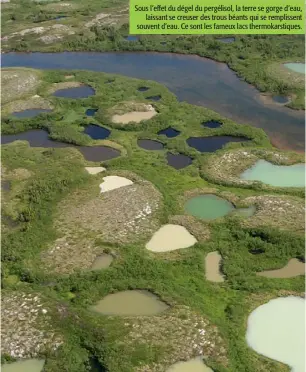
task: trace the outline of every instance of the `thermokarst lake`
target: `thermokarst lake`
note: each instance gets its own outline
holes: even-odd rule
[[[31,118],[41,114],[44,113],[52,112],[52,110],[50,109],[26,109],[26,110],[15,112],[12,113],[13,116],[17,118]]]
[[[217,218],[222,217],[228,214],[234,210],[234,205],[227,200],[212,194],[207,194],[205,195],[199,195],[192,198],[188,200],[185,204],[185,211],[190,214],[201,219],[208,220],[212,220]]]
[[[305,372],[305,360],[305,298],[290,296],[288,297],[282,297],[271,300],[255,309],[249,316],[247,326],[246,340],[248,344],[254,351],[267,357],[286,364],[290,367],[292,372]]]
[[[76,99],[85,98],[95,95],[95,91],[92,87],[84,85],[80,85],[82,86],[62,89],[56,90],[53,94],[55,97],[64,98]]]
[[[242,173],[240,177],[245,180],[254,181],[260,181],[264,183],[272,186],[283,187],[305,187],[305,164],[296,164],[288,166],[284,166],[276,165],[266,161],[266,160],[261,159],[256,162],[256,164]]]

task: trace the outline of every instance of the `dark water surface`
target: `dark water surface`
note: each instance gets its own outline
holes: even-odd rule
[[[179,135],[181,132],[171,127],[168,127],[168,128],[161,130],[158,132],[158,135],[164,135],[169,138],[173,138]]]
[[[218,128],[222,126],[222,123],[217,121],[211,120],[212,121],[203,122],[202,125],[203,127],[212,128]]]
[[[95,114],[98,110],[99,109],[91,108],[89,109],[87,109],[85,113],[87,116],[94,116]]]
[[[84,133],[88,135],[93,139],[97,140],[101,139],[105,139],[108,138],[111,132],[111,131],[106,128],[97,125],[91,124],[90,124],[85,127]]]
[[[160,95],[156,95],[154,96],[146,97],[147,100],[159,101],[161,98],[161,96]]]
[[[149,87],[141,86],[143,87],[139,87],[138,90],[138,91],[143,92],[147,91],[148,89],[149,91]]]
[[[147,139],[141,139],[137,141],[138,146],[144,149],[149,150],[162,150],[164,147],[163,143],[159,142],[159,141]]]
[[[139,37],[131,35],[130,35],[126,37],[125,36],[125,40],[130,41],[138,41],[139,39]]]
[[[136,78],[154,80],[166,85],[180,100],[209,108],[239,123],[248,124],[264,129],[270,136],[274,144],[282,148],[289,148],[304,152],[305,138],[305,128],[304,111],[296,111],[279,105],[271,106],[265,105],[259,98],[259,93],[257,89],[238,78],[234,72],[228,68],[226,64],[195,56],[181,55],[168,53],[128,52],[95,53],[81,52],[65,52],[61,53],[14,53],[2,54],[2,67],[26,67],[44,69],[83,69],[95,71],[102,71],[108,73],[116,73]]]
[[[168,152],[167,155],[167,159],[168,165],[169,165],[176,169],[181,169],[186,167],[192,164],[192,158],[188,156],[181,154],[175,154]]]
[[[68,98],[75,99],[82,98],[86,98],[90,96],[95,95],[95,91],[92,87],[85,85],[81,85],[83,86],[69,88],[61,89],[60,89],[53,93],[53,96],[63,98]]]
[[[220,149],[228,143],[233,142],[239,142],[248,141],[248,139],[243,137],[225,136],[211,136],[207,137],[191,137],[186,140],[187,144],[192,147],[201,152],[213,152],[219,149]]]
[[[73,147],[80,151],[83,155],[86,160],[91,161],[103,161],[118,157],[121,154],[120,151],[110,147],[104,146],[78,146],[71,144],[55,141],[51,140],[48,136],[47,132],[43,130],[31,130],[26,132],[10,135],[1,135],[1,145],[7,144],[13,142],[17,140],[28,141],[31,147],[56,148],[60,148]]]
[[[273,101],[277,103],[284,104],[288,103],[289,99],[288,101],[288,97],[284,96],[281,96],[277,95],[272,97]]]
[[[14,117],[21,118],[31,118],[43,113],[51,112],[53,110],[49,109],[28,109],[21,111],[17,112],[13,112],[12,114]]]

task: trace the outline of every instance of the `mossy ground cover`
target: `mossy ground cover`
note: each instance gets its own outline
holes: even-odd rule
[[[305,62],[304,35],[228,35],[236,37],[233,43],[223,43],[218,40],[222,35],[185,36],[167,35],[142,35],[135,41],[127,41],[128,29],[128,3],[122,0],[98,2],[94,1],[89,5],[78,0],[63,2],[38,3],[31,0],[23,0],[4,5],[2,11],[2,23],[4,39],[2,43],[3,51],[44,51],[52,52],[67,51],[151,51],[192,54],[210,58],[226,63],[243,78],[248,82],[255,85],[260,91],[272,94],[279,94],[289,96],[291,100],[287,105],[295,109],[305,109],[304,99],[305,95],[303,82],[304,75],[288,73],[282,65],[286,62]],[[54,20],[60,15],[66,18]]]
[[[108,127],[111,131],[110,141],[123,149],[122,156],[103,163],[86,162],[77,148],[52,149],[32,148],[25,143],[17,142],[2,146],[3,179],[11,183],[6,193],[2,213],[18,224],[14,229],[9,226],[2,232],[2,285],[8,294],[33,291],[52,303],[55,309],[49,312],[54,328],[59,330],[62,343],[57,350],[47,350],[41,355],[47,358],[45,371],[86,372],[91,358],[97,358],[110,372],[157,371],[163,370],[184,355],[186,359],[202,353],[207,356],[207,363],[215,372],[236,371],[246,372],[285,371],[286,367],[258,355],[249,348],[245,341],[246,319],[254,304],[253,296],[260,296],[264,303],[268,295],[275,296],[304,291],[304,277],[285,279],[271,279],[257,276],[256,272],[285,265],[290,258],[304,256],[304,238],[293,229],[285,232],[267,225],[241,226],[241,218],[226,217],[208,224],[185,214],[182,201],[191,190],[214,189],[222,196],[241,201],[251,197],[261,197],[267,194],[266,190],[217,185],[202,175],[200,166],[216,155],[207,153],[203,155],[185,144],[189,136],[227,135],[241,135],[249,137],[251,142],[230,144],[218,154],[225,154],[229,150],[244,150],[255,148],[259,151],[274,151],[263,131],[247,126],[238,125],[209,110],[179,102],[167,89],[157,83],[87,72],[73,72],[75,81],[91,85],[96,91],[95,96],[78,100],[53,97],[49,92],[51,84],[64,82],[69,71],[46,71],[41,74],[41,83],[35,93],[52,103],[54,110],[37,118],[20,120],[7,116],[3,118],[2,133],[16,133],[30,129],[43,128],[55,139],[76,144],[92,145],[97,143],[82,133],[83,124],[91,122]],[[110,241],[101,223],[99,231],[91,228],[95,214],[89,219],[82,219],[83,229],[76,229],[75,219],[81,214],[65,212],[84,207],[83,199],[90,202],[92,214],[95,209],[99,212],[106,194],[99,194],[99,185],[105,175],[120,175],[130,178],[136,183],[148,182],[158,194],[161,202],[154,215],[157,227],[170,223],[182,224],[197,237],[198,243],[187,249],[158,255],[146,250],[147,233],[136,239]],[[130,289],[147,289],[158,295],[173,308],[167,313],[157,317],[129,319],[103,316],[89,311],[89,307],[109,293]],[[145,97],[159,94],[162,98],[157,102],[150,102],[158,112],[151,120],[119,127],[109,121],[106,112],[122,102],[132,101],[149,104]],[[222,271],[226,279],[222,284],[205,281],[203,262],[206,253],[218,250],[222,256]],[[172,139],[162,138],[165,148],[159,151],[147,151],[137,146],[137,138],[158,139],[157,131],[172,126],[181,131],[180,135]],[[195,158],[191,165],[179,171],[167,165],[166,154],[170,150],[184,153]],[[112,252],[116,257],[109,268],[99,271],[88,271],[92,259],[103,252]],[[60,245],[65,250],[67,240],[58,241],[67,233],[67,225],[70,239],[65,257],[59,257],[67,262],[59,271],[53,268],[59,261],[50,259],[50,250]],[[223,123],[222,127],[214,129],[202,128],[201,122],[215,119]],[[106,166],[106,173],[89,175],[84,166]],[[206,325],[207,339],[199,338],[197,320]],[[85,110],[96,106],[100,111],[92,118],[86,117]],[[196,346],[191,348],[181,341],[189,338]],[[150,88],[145,92],[137,91],[142,85]],[[108,201],[112,198],[117,189],[109,192]],[[296,198],[302,199],[303,194],[294,193]],[[263,252],[255,256],[252,250]],[[270,190],[269,195],[280,195]],[[268,219],[274,218],[271,210]],[[79,260],[84,257],[84,266]]]

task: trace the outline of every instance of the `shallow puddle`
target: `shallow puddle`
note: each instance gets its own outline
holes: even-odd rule
[[[205,365],[201,357],[197,358],[195,358],[185,362],[179,362],[173,365],[165,371],[168,372],[213,372],[213,370]]]
[[[162,312],[168,309],[169,307],[167,304],[159,300],[157,296],[145,290],[128,290],[108,295],[101,300],[95,305],[91,307],[92,310],[100,313],[106,315],[130,316],[145,315],[154,315]]]
[[[66,98],[76,99],[79,98],[86,98],[95,95],[95,90],[91,87],[86,85],[82,85],[78,87],[73,87],[69,88],[61,89],[58,90],[53,93],[53,96],[57,97]]]
[[[295,258],[294,259],[290,259],[287,265],[280,269],[277,269],[266,271],[256,273],[256,275],[261,276],[263,276],[269,278],[288,278],[295,277],[301,275],[305,275],[305,263],[302,262]]]
[[[246,208],[239,208],[235,210],[235,214],[244,217],[249,217],[253,216],[256,212],[256,210],[257,210],[255,205],[253,205]]]
[[[21,111],[17,112],[13,112],[12,114],[14,117],[21,118],[31,118],[41,114],[44,113],[52,112],[52,110],[50,109],[28,109]]]
[[[103,254],[97,257],[96,258],[92,265],[91,270],[99,270],[108,268],[111,264],[113,260],[114,259],[112,255],[107,254]]]
[[[305,63],[287,63],[283,65],[290,70],[303,74],[305,74]]]
[[[154,96],[146,97],[147,100],[159,101],[161,98],[161,96],[159,95]]]
[[[218,38],[215,40],[225,43],[231,43],[235,42],[235,38],[233,37],[228,37],[224,38]]]
[[[205,260],[205,276],[208,281],[217,282],[223,282],[224,278],[220,270],[220,265],[222,258],[222,257],[216,250],[215,252],[211,252],[206,255]]]
[[[44,360],[34,359],[29,359],[27,360],[19,361],[8,364],[2,364],[1,367],[1,371],[4,372],[41,372],[43,369],[45,362]]]
[[[154,252],[164,252],[171,251],[179,249],[186,248],[193,246],[197,241],[195,237],[189,233],[185,227],[178,225],[168,224],[163,226],[154,234],[150,240],[146,245],[147,249]]]
[[[105,139],[109,137],[111,132],[109,129],[97,125],[91,124],[90,124],[85,127],[84,133],[90,136],[93,140]]]
[[[284,96],[283,96],[275,95],[277,96],[272,96],[273,101],[280,104],[285,104],[289,102],[289,101],[288,97]]]
[[[103,180],[104,182],[99,185],[100,189],[101,194],[102,193],[116,189],[127,186],[134,184],[132,183],[134,182],[124,177],[116,176],[106,176],[108,177],[104,177]]]
[[[164,135],[169,138],[173,138],[179,135],[181,132],[171,127],[168,127],[168,128],[161,130],[158,132],[158,135]]]
[[[186,155],[180,154],[173,154],[169,152],[167,154],[167,159],[168,165],[169,165],[178,170],[186,167],[192,164],[193,159],[190,157]]]
[[[91,108],[89,109],[87,109],[85,113],[86,116],[91,116],[91,117],[95,115],[98,110],[99,109]]]
[[[214,128],[218,128],[222,126],[223,124],[221,122],[213,120],[209,120],[211,121],[203,122],[202,125],[203,127],[212,128],[212,129]]]
[[[102,167],[85,167],[86,170],[89,174],[94,175],[102,172],[106,170],[106,168]]]
[[[142,139],[137,141],[138,146],[144,149],[149,150],[161,150],[164,148],[164,144],[160,142],[155,140],[146,139]]]
[[[71,147],[75,148],[81,152],[86,160],[91,161],[104,161],[112,159],[120,156],[121,152],[118,150],[111,147],[105,146],[78,146],[71,144],[55,141],[49,139],[48,132],[41,130],[32,130],[26,132],[10,135],[1,135],[1,141],[2,145],[10,143],[19,140],[28,141],[31,147],[56,148],[62,148]]]
[[[138,36],[128,35],[129,36],[125,37],[125,40],[130,41],[138,41],[139,39],[139,37]]]
[[[150,89],[148,88],[150,87],[141,86],[143,87],[139,87],[137,90],[140,92],[144,92]]]
[[[210,136],[208,137],[191,137],[186,140],[187,144],[191,147],[195,148],[197,151],[202,152],[213,152],[220,149],[228,143],[233,142],[241,142],[248,141],[248,139],[244,137],[224,136]]]
[[[246,338],[248,344],[254,351],[267,357],[286,364],[291,367],[293,372],[305,372],[305,299],[291,296],[274,299],[256,308],[250,315],[248,319]]]
[[[215,195],[211,194],[207,194],[205,195],[200,195],[192,198],[188,200],[185,204],[185,211],[190,214],[196,217],[207,220],[212,220],[217,218],[222,217],[230,213],[235,207],[228,201]]]
[[[245,180],[254,181],[260,181],[264,183],[272,186],[283,187],[305,187],[305,164],[297,164],[289,166],[285,166],[275,165],[262,159],[261,159],[256,162],[256,164],[241,174],[240,178]]]

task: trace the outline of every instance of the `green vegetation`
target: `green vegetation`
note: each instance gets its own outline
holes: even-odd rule
[[[260,91],[275,94],[287,95],[292,101],[286,105],[297,110],[305,108],[304,77],[300,78],[298,73],[289,73],[281,64],[288,62],[305,62],[304,35],[227,35],[235,37],[235,41],[231,43],[223,43],[217,40],[223,35],[183,36],[159,35],[144,35],[139,37],[138,41],[128,41],[124,39],[128,34],[128,5],[125,1],[117,0],[110,3],[106,1],[92,1],[90,5],[79,0],[55,3],[36,2],[31,0],[16,1],[2,6],[2,32],[4,36],[2,47],[4,51],[42,51],[46,52],[77,51],[151,51],[192,54],[210,58],[225,63],[239,75],[248,82],[255,85]],[[55,21],[56,16],[67,17]]]
[[[88,372],[90,360],[98,360],[110,372],[162,371],[181,357],[191,357],[201,349],[208,358],[206,363],[216,372],[241,372],[288,371],[287,367],[258,355],[246,346],[245,337],[247,316],[253,308],[273,297],[304,292],[304,276],[287,279],[273,279],[257,276],[256,272],[285,265],[291,257],[304,257],[304,237],[300,233],[259,225],[248,227],[242,225],[243,218],[230,216],[208,223],[184,215],[182,200],[190,190],[215,188],[223,198],[230,193],[239,202],[246,198],[266,196],[265,190],[216,185],[202,176],[200,166],[216,155],[201,154],[186,145],[186,139],[190,136],[229,135],[246,136],[252,140],[244,143],[232,143],[217,153],[224,154],[230,149],[274,150],[265,133],[253,127],[239,125],[209,110],[178,102],[175,96],[160,84],[104,74],[79,71],[74,72],[73,81],[89,84],[95,89],[96,95],[85,99],[73,100],[56,98],[49,94],[52,84],[64,82],[71,71],[48,71],[40,73],[41,80],[34,93],[49,101],[55,109],[36,118],[19,120],[7,114],[3,117],[2,132],[8,134],[39,128],[47,130],[54,139],[81,145],[92,145],[100,143],[83,134],[83,124],[94,123],[111,128],[110,141],[125,150],[120,157],[102,164],[87,162],[76,148],[53,149],[33,148],[22,142],[2,145],[2,180],[10,182],[10,188],[2,191],[2,276],[3,298],[17,292],[40,295],[47,307],[54,331],[64,342],[55,350],[46,350],[39,356],[47,358],[44,372]],[[138,234],[133,241],[108,241],[102,225],[99,235],[91,230],[91,221],[86,219],[81,231],[72,222],[78,215],[69,215],[70,229],[60,224],[59,216],[65,221],[66,208],[81,208],[83,199],[93,202],[99,197],[99,188],[103,175],[134,175],[136,181],[145,180],[151,183],[161,195],[162,199],[154,216],[159,226],[168,223],[194,224],[194,233],[199,240],[195,246],[162,255],[154,254],[144,248],[149,236]],[[129,289],[147,289],[158,295],[173,308],[169,313],[147,319],[142,317],[133,319],[102,316],[89,311],[89,307],[109,293]],[[92,271],[77,264],[68,273],[58,272],[48,264],[45,254],[63,237],[67,238],[78,255],[78,244],[86,242],[82,249],[95,247],[93,255],[111,252],[115,257],[110,268]],[[106,114],[123,102],[152,103],[158,114],[148,121],[121,127],[111,123]],[[205,254],[218,250],[222,256],[222,269],[226,280],[221,284],[206,282],[203,263]],[[173,139],[161,138],[166,148],[159,151],[147,151],[137,147],[137,138],[158,139],[157,132],[171,125],[182,132]],[[190,348],[189,336],[198,321],[204,322],[209,339],[214,341],[214,347],[199,346],[195,349]],[[179,171],[167,165],[165,153],[169,150],[184,153],[194,158],[192,165]],[[87,173],[84,166],[106,166],[107,171],[93,176]],[[201,123],[207,120],[220,120],[224,125],[217,129],[202,128]],[[91,107],[100,108],[95,117],[85,117],[85,110]],[[157,102],[150,102],[144,98],[158,94],[163,98]],[[303,204],[302,193],[297,192],[294,198]],[[136,89],[146,85],[150,90],[141,93]],[[7,355],[3,355],[3,362],[13,360]],[[93,207],[99,212],[98,203],[92,203]],[[74,265],[74,257],[65,257]],[[273,219],[273,208],[268,218]],[[256,256],[250,251],[261,251]],[[65,249],[65,242],[59,249]],[[111,84],[104,83],[113,79]]]

